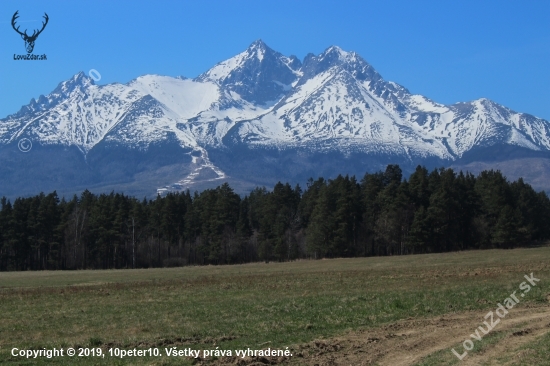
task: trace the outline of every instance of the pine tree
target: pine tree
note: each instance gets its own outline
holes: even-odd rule
[[[10,269],[11,265],[13,252],[10,246],[10,236],[11,232],[10,227],[10,223],[12,215],[12,206],[10,202],[6,197],[2,197],[0,201],[0,267],[0,271],[6,271]]]
[[[410,228],[408,245],[411,253],[426,253],[430,247],[432,231],[430,222],[427,211],[424,206],[420,206],[420,208],[415,212],[413,221]]]
[[[517,217],[512,206],[507,205],[502,208],[497,220],[495,227],[493,231],[492,242],[496,247],[501,248],[511,248],[518,238],[518,232]]]
[[[428,170],[424,167],[418,165],[415,171],[410,177],[409,180],[409,193],[412,200],[416,208],[423,206],[428,208],[431,192],[429,186]]]
[[[428,218],[432,226],[433,250],[437,252],[454,250],[458,247],[456,239],[459,235],[459,226],[460,204],[458,201],[458,194],[456,174],[452,169],[440,169],[438,176],[439,187],[435,189],[430,198],[430,204],[428,208]]]
[[[363,225],[365,230],[364,249],[364,255],[370,254],[375,255],[379,254],[379,252],[376,240],[377,235],[376,224],[378,222],[382,207],[380,202],[378,196],[384,187],[384,177],[382,172],[372,174],[365,174],[361,182],[363,210]]]
[[[331,236],[333,229],[332,209],[330,193],[328,187],[323,185],[320,189],[318,198],[312,212],[307,232],[307,240],[306,242],[308,251],[312,257],[316,259],[326,257],[332,257],[335,255],[332,243]]]

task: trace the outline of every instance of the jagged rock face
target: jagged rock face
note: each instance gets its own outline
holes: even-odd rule
[[[406,88],[383,79],[376,70],[357,54],[332,46],[319,55],[308,54],[302,63],[294,56],[284,56],[258,40],[242,53],[218,64],[193,80],[154,75],[141,76],[127,84],[94,85],[93,80],[81,73],[62,83],[50,94],[34,99],[15,114],[0,120],[0,161],[9,173],[0,177],[0,194],[33,193],[13,177],[25,176],[17,172],[25,168],[24,159],[13,154],[19,140],[26,138],[43,151],[50,151],[32,158],[55,160],[46,164],[32,164],[36,176],[51,180],[51,176],[40,171],[40,166],[54,167],[58,172],[56,182],[70,192],[90,184],[114,188],[129,186],[141,193],[175,189],[198,188],[226,179],[233,179],[243,186],[287,180],[303,179],[304,174],[322,171],[327,174],[364,172],[377,169],[389,162],[405,165],[455,163],[471,151],[506,146],[544,154],[550,151],[550,122],[533,116],[516,112],[485,99],[451,105],[438,104],[423,96],[411,94]],[[106,166],[125,166],[124,174],[111,174]],[[173,156],[182,156],[175,160],[162,154],[163,146]],[[262,180],[249,173],[262,170]],[[64,151],[71,151],[70,165],[67,161]],[[73,153],[80,150],[82,162]],[[77,174],[79,179],[62,179]],[[109,177],[117,176],[115,183]]]
[[[255,104],[265,104],[279,100],[289,90],[299,77],[300,73],[301,62],[295,56],[287,57],[271,49],[260,40],[253,43],[247,50],[228,60],[221,62],[205,73],[194,79],[198,81],[211,81],[216,83],[225,91],[237,93],[242,99]]]

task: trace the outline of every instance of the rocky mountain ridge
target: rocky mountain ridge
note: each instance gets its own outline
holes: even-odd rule
[[[31,101],[18,112],[0,120],[0,160],[10,173],[1,178],[0,194],[32,194],[39,187],[76,191],[85,187],[120,190],[151,195],[158,190],[201,189],[225,180],[233,180],[244,189],[259,184],[271,185],[280,180],[302,182],[310,175],[358,174],[382,168],[386,163],[397,163],[407,167],[423,164],[433,166],[460,165],[462,160],[482,151],[495,155],[504,146],[544,160],[550,150],[550,122],[528,114],[518,113],[487,99],[448,105],[439,104],[423,96],[414,94],[395,82],[387,81],[358,54],[332,46],[319,55],[308,54],[302,62],[294,56],[283,56],[258,39],[241,53],[216,65],[194,79],[146,74],[126,84],[95,85],[92,79],[81,73],[62,83],[50,94]],[[33,149],[26,153],[17,152],[17,145],[23,138],[32,141]],[[54,179],[43,167],[50,166],[57,172]],[[28,184],[38,176],[42,185]]]

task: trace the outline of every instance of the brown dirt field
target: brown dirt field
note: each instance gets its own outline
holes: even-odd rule
[[[321,366],[360,365],[401,366],[415,365],[427,356],[441,350],[447,350],[450,354],[453,346],[460,355],[464,350],[460,344],[467,339],[473,339],[469,336],[482,324],[483,318],[490,310],[455,313],[431,318],[402,320],[379,328],[367,329],[328,339],[321,339],[294,347],[293,357],[270,358],[260,357],[240,359],[236,358],[226,358],[213,364],[255,365],[280,364]],[[484,350],[474,353],[470,352],[459,364],[464,366],[481,365],[497,365],[495,358],[505,355],[515,356],[514,351],[522,345],[531,342],[536,338],[550,332],[550,305],[533,305],[520,308],[513,308],[484,338],[499,333],[515,331],[505,336],[494,344],[489,344]],[[479,344],[479,341],[473,340],[474,344]]]

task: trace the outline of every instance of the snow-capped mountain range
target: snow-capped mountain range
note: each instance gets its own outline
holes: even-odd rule
[[[18,112],[0,120],[0,160],[9,173],[1,179],[0,194],[27,194],[38,188],[55,188],[54,183],[61,184],[67,192],[89,186],[145,192],[201,188],[205,183],[231,179],[249,185],[287,180],[303,181],[309,175],[359,173],[379,169],[391,161],[405,166],[455,164],[470,152],[487,149],[494,152],[503,146],[545,155],[550,149],[550,122],[528,114],[518,113],[487,99],[448,105],[439,104],[421,95],[412,94],[403,86],[385,79],[358,54],[332,46],[319,55],[308,54],[302,62],[294,56],[287,57],[271,49],[259,39],[243,52],[218,64],[194,79],[146,74],[126,84],[95,85],[92,79],[81,73],[62,83],[50,94],[31,101]],[[18,142],[23,139],[31,140],[34,149],[27,153],[16,151]],[[14,177],[33,176],[34,183],[25,189]],[[57,172],[45,172],[40,159],[48,159],[47,165]],[[34,176],[20,171],[32,167]],[[36,179],[44,184],[36,187]]]

